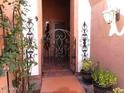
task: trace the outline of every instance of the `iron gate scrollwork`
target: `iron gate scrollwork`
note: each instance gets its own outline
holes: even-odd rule
[[[56,29],[55,32],[55,56],[60,57],[68,57],[69,55],[69,32],[67,30],[61,29]]]
[[[69,65],[69,59],[70,43],[70,34],[68,30],[62,29],[53,29],[55,30],[46,31],[48,32],[43,34],[46,34],[43,36],[45,36],[44,40],[47,40],[47,42],[43,44],[47,44],[43,46],[47,46],[49,43],[49,47],[44,47],[45,51],[44,54],[45,58],[44,56],[45,59],[44,60],[46,65],[50,65],[55,67],[56,65],[59,66],[64,66],[62,67]]]

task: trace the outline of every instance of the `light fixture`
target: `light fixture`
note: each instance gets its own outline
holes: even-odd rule
[[[120,9],[116,8],[112,9],[110,9],[103,11],[103,15],[104,19],[106,22],[106,23],[111,24],[113,20],[114,22],[114,20],[117,21],[120,19]]]

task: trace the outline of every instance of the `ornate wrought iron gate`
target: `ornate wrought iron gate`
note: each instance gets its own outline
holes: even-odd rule
[[[70,35],[69,31],[68,31],[64,29],[57,29],[50,31],[46,31],[44,34],[44,63],[43,67],[47,69],[63,69],[68,68],[69,64],[69,60],[70,44]]]

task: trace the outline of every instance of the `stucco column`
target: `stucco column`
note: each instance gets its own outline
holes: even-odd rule
[[[35,62],[39,63],[39,58],[38,60],[39,56],[38,58],[39,54],[38,53],[39,48],[39,44],[37,43],[39,43],[38,36],[38,24],[36,18],[38,15],[37,11],[38,13],[37,8],[38,10],[37,5],[38,5],[37,2],[39,1],[30,0],[29,5],[31,6],[27,8],[30,10],[26,13],[27,18],[31,18],[33,23],[33,26],[31,32],[32,30],[33,36],[33,42],[35,42],[35,45],[36,43],[38,49],[34,49],[33,53],[34,51],[33,55]],[[39,75],[39,69],[38,65],[35,65],[34,67],[34,64],[30,70],[31,71],[31,75]],[[25,34],[27,34],[25,30],[24,33]]]
[[[78,67],[78,72],[80,72],[82,63],[83,62],[81,62],[83,58],[84,60],[84,54],[85,56],[86,55],[89,59],[90,55],[90,31],[91,17],[91,7],[89,1],[90,0],[77,0],[78,2],[77,3],[77,7],[78,11],[77,9],[78,13],[77,12],[78,16],[77,14],[78,22],[78,31],[77,35],[78,39],[77,37],[78,42],[77,47],[78,48],[77,51],[78,52],[77,55],[78,61],[77,59]],[[83,46],[86,46],[84,45],[85,41],[84,39],[83,41],[84,37],[83,36],[84,32],[88,35],[86,41],[87,50],[86,54],[85,54],[84,53],[82,50]]]

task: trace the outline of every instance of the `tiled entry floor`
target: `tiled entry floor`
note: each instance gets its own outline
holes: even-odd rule
[[[83,88],[77,79],[74,75],[66,75],[62,76],[50,77],[44,77],[42,80],[42,84],[41,93],[85,93]]]

